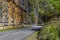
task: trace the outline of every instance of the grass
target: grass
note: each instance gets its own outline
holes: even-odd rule
[[[24,28],[32,26],[30,25],[25,25],[23,26],[12,26],[2,27],[0,28],[0,32],[2,32],[10,30],[14,30]]]
[[[38,36],[38,40],[59,40],[60,38],[60,21],[50,21],[50,22],[45,25],[44,25],[43,29],[39,32]]]
[[[9,31],[7,30],[12,30],[19,29],[19,26],[18,28],[11,26],[13,27],[9,27],[7,28],[1,27],[4,29],[0,29],[0,32]]]
[[[30,36],[25,39],[26,40],[37,40],[37,36],[38,32],[36,32],[30,35]]]

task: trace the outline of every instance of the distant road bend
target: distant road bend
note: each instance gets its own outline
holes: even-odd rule
[[[3,32],[0,32],[0,40],[25,40],[23,39],[27,38],[27,36],[28,36],[35,32],[34,30],[37,30],[41,28],[43,26],[39,26],[37,27],[36,26],[29,28],[25,28],[14,30],[7,31]]]

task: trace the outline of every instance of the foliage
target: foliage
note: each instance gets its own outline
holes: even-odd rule
[[[38,5],[39,6],[38,9],[39,14],[42,15],[51,16],[56,14],[60,14],[60,0],[37,0],[39,1],[34,0],[30,0],[30,2],[32,6],[32,9],[33,11],[36,5],[36,2],[38,2],[37,6]]]
[[[38,10],[41,16],[42,15],[50,16],[54,14],[55,14],[55,10],[53,6],[51,5],[53,4],[48,4],[50,3],[45,0],[40,0],[39,3],[39,10]]]
[[[28,15],[30,16],[32,21],[34,20],[34,16],[35,16],[33,12],[32,12]]]
[[[60,0],[48,0],[48,2],[52,4],[55,8],[58,13],[60,13]]]
[[[51,40],[59,40],[60,38],[60,16],[58,17],[51,18],[50,22],[46,23],[43,27],[42,30],[38,32],[38,40],[48,40],[46,39]]]
[[[58,34],[58,30],[56,30],[56,26],[52,24],[47,24],[49,25],[44,26],[43,30],[39,32],[38,36],[38,40],[59,40]]]
[[[57,15],[58,16],[57,14],[60,14],[60,0],[38,0],[38,4],[39,6],[38,11],[40,15],[44,16],[43,19],[45,16],[45,20],[47,17],[53,17],[53,15]],[[49,23],[50,24],[44,25],[44,26],[42,30],[38,33],[38,40],[59,40],[60,36],[60,26],[59,28],[60,24],[60,22],[59,24],[60,20],[58,21]],[[56,18],[55,17],[55,19],[56,19]],[[57,17],[57,19],[58,19],[58,18]],[[54,21],[54,20],[53,19],[53,21]]]

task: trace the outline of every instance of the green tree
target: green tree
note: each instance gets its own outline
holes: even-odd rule
[[[38,10],[39,14],[41,15],[45,15],[50,16],[56,14],[60,14],[60,0],[36,0],[38,1],[34,0],[30,0],[30,2],[32,6],[32,10],[34,10],[35,5],[36,7],[36,2],[38,2],[38,7],[39,5]]]

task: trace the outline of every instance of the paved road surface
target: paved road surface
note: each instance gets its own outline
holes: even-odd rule
[[[34,28],[24,28],[22,29],[13,30],[2,32],[0,32],[0,40],[23,40],[28,36],[35,32],[34,30],[30,30]]]

